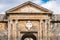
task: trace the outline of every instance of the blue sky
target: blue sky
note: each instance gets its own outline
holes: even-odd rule
[[[60,0],[0,0],[0,14],[4,14],[6,10],[10,9],[17,6],[18,5],[19,5],[27,1],[31,1],[41,6],[53,11],[55,14],[60,14]]]
[[[42,3],[46,3],[47,2],[51,0],[42,0]]]

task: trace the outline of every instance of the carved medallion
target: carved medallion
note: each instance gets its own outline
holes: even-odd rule
[[[33,24],[29,21],[27,21],[26,26],[28,29],[29,31],[31,29],[32,25]]]

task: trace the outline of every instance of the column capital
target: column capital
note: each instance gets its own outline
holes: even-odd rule
[[[13,24],[13,21],[12,20],[8,21],[11,23],[9,24]]]
[[[16,20],[15,22],[17,25],[18,21],[18,20]]]
[[[39,19],[41,21],[44,19]]]
[[[38,20],[40,21],[41,24],[43,21],[43,19]]]

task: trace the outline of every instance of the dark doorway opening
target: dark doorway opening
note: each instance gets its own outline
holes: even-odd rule
[[[25,40],[25,39],[29,38],[33,40],[36,40],[36,36],[31,33],[27,33],[23,35],[21,39],[21,40]]]

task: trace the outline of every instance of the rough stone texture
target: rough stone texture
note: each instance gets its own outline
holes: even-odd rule
[[[55,19],[56,21],[60,21],[60,14],[54,14]]]
[[[0,21],[3,21],[4,17],[5,14],[0,14]]]
[[[8,38],[7,31],[4,31],[4,33],[1,29],[0,31],[0,40],[8,40]]]

